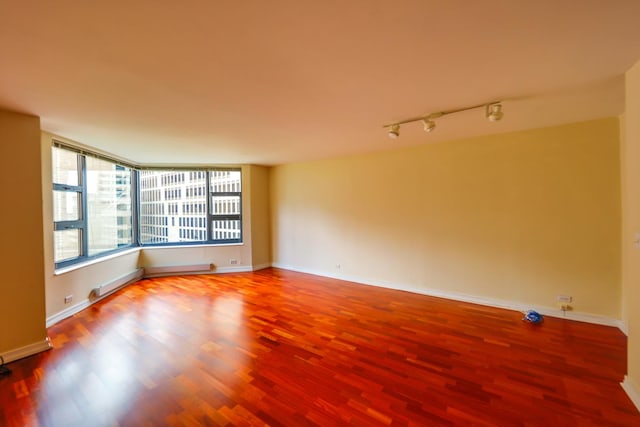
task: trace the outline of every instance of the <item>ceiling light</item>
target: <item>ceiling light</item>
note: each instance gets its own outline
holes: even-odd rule
[[[492,104],[488,104],[486,107],[486,116],[488,120],[493,122],[501,120],[503,118],[504,114],[501,110],[501,104],[499,103],[496,103]]]
[[[427,118],[422,119],[425,133],[426,132],[430,132],[434,130],[436,125],[434,121],[433,121],[428,118]]]
[[[388,136],[393,139],[395,139],[399,137],[400,124],[395,124],[393,125],[391,125],[389,130],[388,132]]]

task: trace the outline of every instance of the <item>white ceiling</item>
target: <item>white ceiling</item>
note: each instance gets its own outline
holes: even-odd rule
[[[136,162],[148,164],[256,163],[269,165],[381,150],[476,135],[518,130],[618,115],[624,109],[624,72],[640,59],[640,0],[439,0],[258,0],[224,1],[116,0],[100,2],[81,0],[0,0],[0,107],[40,116],[43,129]],[[418,123],[403,126],[399,140],[388,140],[383,124],[436,111],[452,109],[503,99],[505,119],[491,124],[478,109],[441,118],[435,131],[426,135]]]

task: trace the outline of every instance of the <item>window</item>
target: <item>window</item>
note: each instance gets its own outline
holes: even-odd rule
[[[54,261],[57,268],[100,256],[128,247],[145,245],[215,243],[242,243],[242,208],[241,171],[237,169],[187,170],[140,170],[113,160],[55,143],[52,152],[54,231]]]
[[[53,197],[54,225],[54,259],[57,268],[92,257],[133,245],[133,214],[132,181],[133,171],[129,168],[111,161],[98,158],[55,145],[52,149]]]
[[[216,243],[237,243],[242,241],[241,224],[241,170],[216,169],[207,171],[169,170],[143,170],[139,172],[140,209],[139,222],[139,240],[142,245],[156,244],[195,243],[211,242]],[[206,209],[209,202],[210,212]]]

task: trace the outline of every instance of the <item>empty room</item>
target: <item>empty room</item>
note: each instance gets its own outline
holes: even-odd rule
[[[347,1],[106,1],[5,1],[0,10],[0,130],[3,233],[0,243],[0,426],[640,426],[640,91],[640,1],[583,1],[359,0]]]

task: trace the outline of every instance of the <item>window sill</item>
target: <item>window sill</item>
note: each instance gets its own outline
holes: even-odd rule
[[[68,266],[57,269],[54,272],[54,276],[59,276],[88,266],[96,264],[123,256],[133,253],[139,252],[143,248],[139,247],[134,247],[118,252],[104,256],[81,262]]]
[[[197,243],[193,244],[171,245],[172,244],[166,245],[163,244],[159,245],[145,245],[138,248],[144,251],[151,250],[175,249],[195,247],[201,248],[204,247],[217,247],[240,246],[244,246],[243,242],[239,243],[207,243],[199,244]]]

